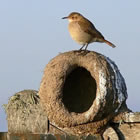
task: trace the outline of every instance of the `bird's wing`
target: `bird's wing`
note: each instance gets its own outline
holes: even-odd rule
[[[81,29],[82,30],[87,33],[93,36],[94,37],[100,38],[104,39],[103,35],[98,31],[92,23],[88,20],[88,22],[78,21],[78,23]]]

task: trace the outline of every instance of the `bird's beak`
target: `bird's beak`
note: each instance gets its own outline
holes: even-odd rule
[[[61,19],[67,19],[69,17],[64,17]]]

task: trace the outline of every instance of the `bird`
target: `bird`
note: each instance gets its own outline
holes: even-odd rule
[[[76,41],[78,43],[82,45],[83,46],[79,49],[82,50],[85,46],[85,50],[87,50],[87,48],[90,43],[95,42],[105,43],[112,47],[113,48],[117,47],[112,43],[104,38],[104,37],[95,27],[93,23],[86,18],[81,14],[77,12],[73,12],[71,13],[66,17],[61,18],[64,19],[68,19],[69,23],[68,27],[70,35],[71,35],[72,39]]]

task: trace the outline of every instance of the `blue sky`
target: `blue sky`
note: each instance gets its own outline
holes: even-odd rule
[[[119,68],[121,73],[125,79],[128,90],[128,98],[127,103],[128,107],[134,111],[140,111],[140,98],[139,89],[140,67],[140,30],[140,0],[127,0],[121,1],[123,0],[111,1],[113,0],[101,1],[97,0],[91,1],[70,0],[70,1],[63,0],[59,1],[53,0],[11,0],[1,0],[0,3],[0,74],[0,131],[7,131],[6,116],[2,107],[2,104],[6,104],[8,102],[8,98],[18,92],[25,89],[33,89],[38,90],[39,88],[43,73],[44,68],[49,61],[51,59],[61,52],[80,49],[80,45],[73,41],[70,36],[67,29],[68,21],[60,19],[63,17],[74,11],[80,12],[82,14],[92,21],[96,27],[105,37],[105,38],[114,43],[117,47],[113,49],[105,44],[99,43],[94,43],[89,45],[88,49],[94,51],[101,53],[109,57],[116,63]]]

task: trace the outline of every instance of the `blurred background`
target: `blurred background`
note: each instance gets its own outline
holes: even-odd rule
[[[22,90],[27,89],[32,89],[39,90],[40,84],[45,66],[51,59],[60,53],[72,50],[78,50],[81,46],[72,40],[68,32],[67,26],[69,21],[60,19],[63,17],[74,11],[79,12],[93,22],[95,26],[106,38],[117,46],[114,49],[105,44],[99,43],[94,43],[89,45],[88,49],[94,51],[101,53],[107,56],[115,62],[120,70],[121,73],[125,79],[128,91],[128,98],[127,103],[128,107],[134,111],[140,111],[140,95],[139,90],[140,82],[139,84],[140,72],[140,47],[139,43],[140,39],[140,1],[138,0],[133,1],[131,0],[124,1],[120,0],[115,1],[109,0],[105,1],[93,0],[95,1],[86,0],[88,1],[72,0],[68,1],[64,0],[59,1],[53,0],[15,0],[0,0],[0,132],[5,132],[7,129],[6,115],[2,106],[3,104],[7,104],[9,97]]]

